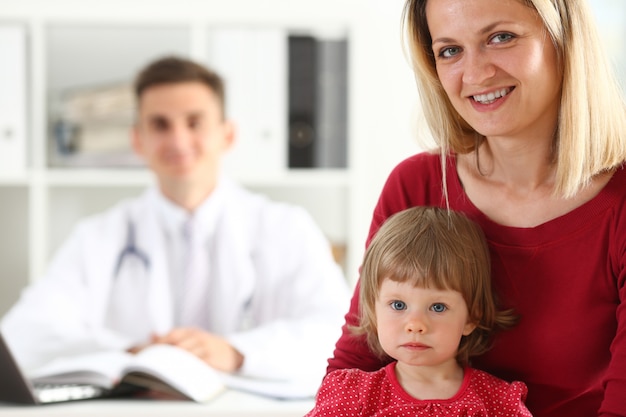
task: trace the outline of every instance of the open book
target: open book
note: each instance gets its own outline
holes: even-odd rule
[[[136,354],[132,354],[120,351],[107,351],[67,358],[60,358],[28,374],[33,383],[49,383],[53,384],[64,383],[86,383],[113,390],[119,386],[128,385],[139,387],[198,402],[207,402],[223,391],[226,387],[223,379],[223,374],[210,367],[197,357],[180,348],[168,345],[153,345]]]
[[[248,392],[268,397],[282,399],[296,399],[313,398],[322,378],[317,376],[307,376],[293,380],[256,378],[242,375],[222,373],[212,368],[192,354],[182,349],[169,345],[153,345],[133,355],[122,351],[108,351],[61,358],[33,371],[28,372],[28,376],[33,384],[89,384],[112,390],[120,387],[127,388],[131,386],[143,388],[199,402],[207,402],[227,388]]]

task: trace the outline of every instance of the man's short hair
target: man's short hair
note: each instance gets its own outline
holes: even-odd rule
[[[149,88],[157,85],[188,82],[198,82],[204,84],[214,92],[217,97],[222,108],[222,112],[225,113],[225,91],[224,82],[221,76],[209,68],[194,61],[188,59],[175,56],[168,56],[153,61],[140,71],[135,80],[134,85],[135,98],[139,104],[142,94]]]

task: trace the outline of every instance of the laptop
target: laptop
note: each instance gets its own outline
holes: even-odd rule
[[[40,385],[31,383],[23,374],[2,335],[0,333],[0,401],[33,405],[62,402],[109,397],[113,394],[110,390],[97,386],[85,384],[45,384]]]

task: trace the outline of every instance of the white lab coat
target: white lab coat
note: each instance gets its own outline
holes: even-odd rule
[[[242,375],[291,380],[323,377],[327,358],[331,355],[348,307],[349,290],[339,267],[333,260],[329,244],[310,216],[301,208],[271,201],[224,180],[221,185],[225,200],[216,231],[215,259],[211,259],[211,296],[207,299],[210,325],[207,330],[224,336],[245,356]],[[158,191],[153,187],[138,198],[121,202],[106,212],[81,221],[53,259],[46,274],[23,292],[21,298],[2,320],[2,330],[25,370],[32,370],[54,358],[103,350],[124,349],[142,342],[152,333],[164,334],[174,327],[174,313],[163,231],[152,200]],[[120,253],[127,244],[129,219],[134,224],[137,247],[149,256],[149,269],[135,256],[125,258],[123,267],[116,277],[114,272]]]

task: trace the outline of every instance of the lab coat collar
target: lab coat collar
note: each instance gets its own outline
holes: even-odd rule
[[[213,235],[224,203],[225,188],[224,183],[220,180],[214,190],[198,207],[191,215],[187,210],[176,204],[163,195],[157,186],[150,190],[151,197],[154,202],[159,220],[168,234],[175,236],[179,236],[186,224],[191,220],[195,229],[202,231],[201,234],[205,239]]]

